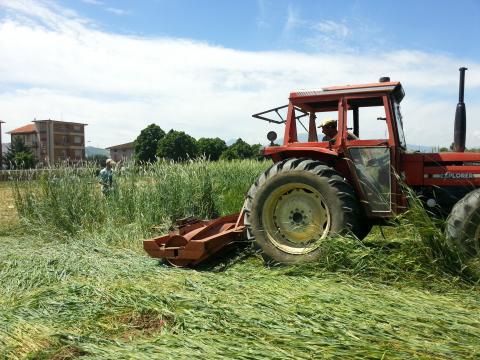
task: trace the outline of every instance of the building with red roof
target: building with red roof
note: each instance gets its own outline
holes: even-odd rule
[[[51,164],[63,161],[80,161],[85,159],[85,136],[84,129],[87,124],[79,123],[58,121],[49,119],[47,120],[34,120],[32,124],[28,124],[12,130],[8,132],[11,136],[12,143],[19,137],[24,143],[36,156],[39,161],[45,164]]]

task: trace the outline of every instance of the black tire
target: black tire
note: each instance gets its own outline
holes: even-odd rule
[[[461,200],[456,203],[447,219],[445,231],[447,238],[453,242],[458,248],[462,254],[471,257],[476,256],[480,254],[480,189],[476,189],[464,196]]]
[[[353,189],[343,177],[333,169],[318,161],[292,158],[275,164],[262,174],[249,190],[245,205],[244,223],[247,229],[248,239],[254,242],[260,249],[264,258],[268,261],[279,263],[291,263],[315,261],[322,255],[322,244],[329,236],[351,234],[365,236],[365,226],[360,223],[362,218],[358,202]]]

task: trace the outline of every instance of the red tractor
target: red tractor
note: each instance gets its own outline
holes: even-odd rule
[[[465,68],[460,68],[460,92],[455,121],[454,152],[436,153],[407,153],[400,108],[404,93],[402,85],[382,77],[378,83],[330,87],[319,90],[291,92],[287,106],[266,111],[253,116],[271,122],[285,124],[283,145],[274,146],[275,132],[267,134],[272,145],[263,149],[263,155],[275,163],[259,177],[249,190],[241,212],[211,221],[187,220],[181,223],[176,231],[164,236],[144,241],[144,248],[151,256],[165,259],[175,266],[192,266],[210,257],[228,245],[247,239],[255,243],[266,259],[281,263],[291,263],[317,260],[322,255],[321,244],[329,237],[339,234],[352,234],[363,240],[374,224],[383,224],[409,208],[403,185],[407,185],[423,199],[426,206],[439,215],[448,216],[446,234],[460,244],[462,250],[472,255],[477,254],[480,242],[480,153],[465,153],[466,114],[463,101]],[[319,116],[332,115],[336,118],[322,122],[322,130],[325,135],[321,139],[317,132]],[[301,139],[296,130],[300,126],[306,130],[305,139]],[[286,109],[286,119],[279,114],[282,108]],[[268,114],[277,114],[278,120],[270,118]],[[303,121],[308,119],[308,127]]]

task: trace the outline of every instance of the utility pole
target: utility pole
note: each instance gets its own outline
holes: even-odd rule
[[[2,132],[1,127],[2,123],[6,123],[4,121],[0,120],[0,170],[3,170],[3,155],[2,150],[3,152],[2,137]]]

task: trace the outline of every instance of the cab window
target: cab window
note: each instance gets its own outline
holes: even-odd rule
[[[348,109],[347,114],[347,128],[349,133],[354,134],[359,140],[385,140],[389,138],[385,109],[382,97],[374,97],[376,98],[356,99],[348,99],[347,102]]]

